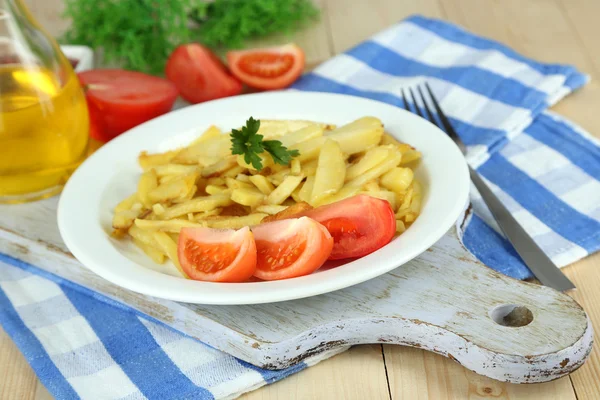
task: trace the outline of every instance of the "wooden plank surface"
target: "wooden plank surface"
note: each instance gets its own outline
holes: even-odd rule
[[[319,0],[323,13],[319,25],[300,35],[298,41],[306,47],[309,64],[315,64],[332,54],[341,52],[400,19],[414,13],[443,18],[458,23],[475,32],[498,40],[529,56],[545,61],[571,63],[592,76],[592,82],[577,93],[562,101],[554,110],[578,123],[596,136],[600,136],[600,121],[597,117],[597,106],[600,102],[600,86],[594,81],[600,79],[600,53],[597,39],[600,35],[597,17],[600,13],[600,2],[595,0],[458,0],[355,0]],[[251,399],[305,398],[326,399],[335,398],[382,399],[422,398],[449,399],[476,398],[514,398],[583,399],[600,399],[600,363],[599,346],[597,341],[590,360],[571,376],[549,383],[533,385],[512,385],[496,382],[474,374],[445,358],[417,349],[387,346],[374,345],[357,347],[275,384],[260,389],[243,397]],[[5,333],[0,331],[0,399],[31,399],[46,400],[52,398],[38,381],[25,360]],[[600,329],[600,253],[566,267],[566,272],[579,288],[572,295],[587,311],[598,333]],[[62,0],[26,0],[41,23],[53,34],[61,32],[66,25],[58,16],[62,6]]]

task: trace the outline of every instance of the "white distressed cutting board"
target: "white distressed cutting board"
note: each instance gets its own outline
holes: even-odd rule
[[[457,232],[465,218],[434,246],[419,257],[389,273],[359,285],[315,297],[278,303],[242,306],[203,306],[158,299],[121,289],[90,272],[70,254],[61,240],[56,223],[57,197],[44,201],[22,205],[0,206],[0,252],[15,257],[122,302],[174,328],[257,366],[274,369],[287,367],[317,353],[350,345],[366,343],[390,343],[423,348],[446,356],[475,372],[498,380],[519,383],[543,382],[558,378],[579,368],[591,352],[593,333],[590,321],[581,307],[568,296],[548,288],[511,279],[495,272],[476,261],[459,243]]]

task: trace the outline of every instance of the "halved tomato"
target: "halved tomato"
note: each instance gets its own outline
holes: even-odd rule
[[[394,212],[389,202],[366,195],[357,195],[346,199],[310,210],[302,214],[319,222],[328,230],[334,240],[334,245],[329,259],[333,260],[338,259],[361,257],[371,253],[389,243],[394,236],[396,229]]]
[[[257,265],[254,276],[264,280],[275,280],[291,278],[310,274],[320,268],[328,258],[333,245],[333,240],[330,234],[321,224],[307,217],[277,221],[259,225],[253,228],[253,232],[256,244],[257,254]]]
[[[239,81],[228,73],[222,62],[208,49],[198,44],[194,43],[179,46],[173,52],[168,59],[165,72],[167,79],[174,83],[183,98],[191,103],[197,103],[240,94],[243,87]]]
[[[303,50],[295,44],[288,44],[284,46],[236,51],[231,51],[227,53],[227,59],[229,67],[234,76],[249,86],[258,89],[269,90],[285,88],[293,83],[301,74],[305,65],[305,56]]]
[[[256,248],[252,233],[247,226],[238,230],[226,229],[222,230],[207,228],[183,228],[180,233],[178,247],[178,258],[184,272],[192,279],[204,281],[223,282],[244,282],[254,274],[256,267]]]
[[[170,82],[164,79],[138,72],[115,69],[96,69],[82,72],[77,75],[84,88],[91,122],[91,134],[93,138],[103,142],[107,142],[120,134],[140,124],[170,111],[178,95],[176,87]]]

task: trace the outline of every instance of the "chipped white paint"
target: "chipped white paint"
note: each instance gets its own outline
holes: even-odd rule
[[[478,373],[498,380],[521,383],[542,382],[558,378],[575,370],[586,360],[591,349],[593,331],[587,315],[573,299],[549,288],[517,281],[498,274],[477,262],[461,245],[454,228],[433,247],[416,259],[383,276],[349,288],[310,298],[278,303],[242,306],[208,306],[179,303],[150,297],[121,289],[87,270],[69,254],[59,236],[55,220],[56,198],[32,204],[13,206],[0,206],[0,251],[132,306],[142,312],[206,343],[256,365],[269,368],[284,368],[316,353],[359,343],[390,343],[419,347],[447,356]],[[517,328],[499,325],[490,318],[490,311],[504,303],[528,307],[535,317],[530,324]]]

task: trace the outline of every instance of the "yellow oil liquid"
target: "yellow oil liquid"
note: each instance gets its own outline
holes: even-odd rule
[[[88,143],[89,122],[85,98],[75,74],[70,72],[61,84],[54,75],[45,69],[25,69],[21,66],[0,65],[0,202],[22,202],[51,196],[59,192],[70,175],[85,157]]]

